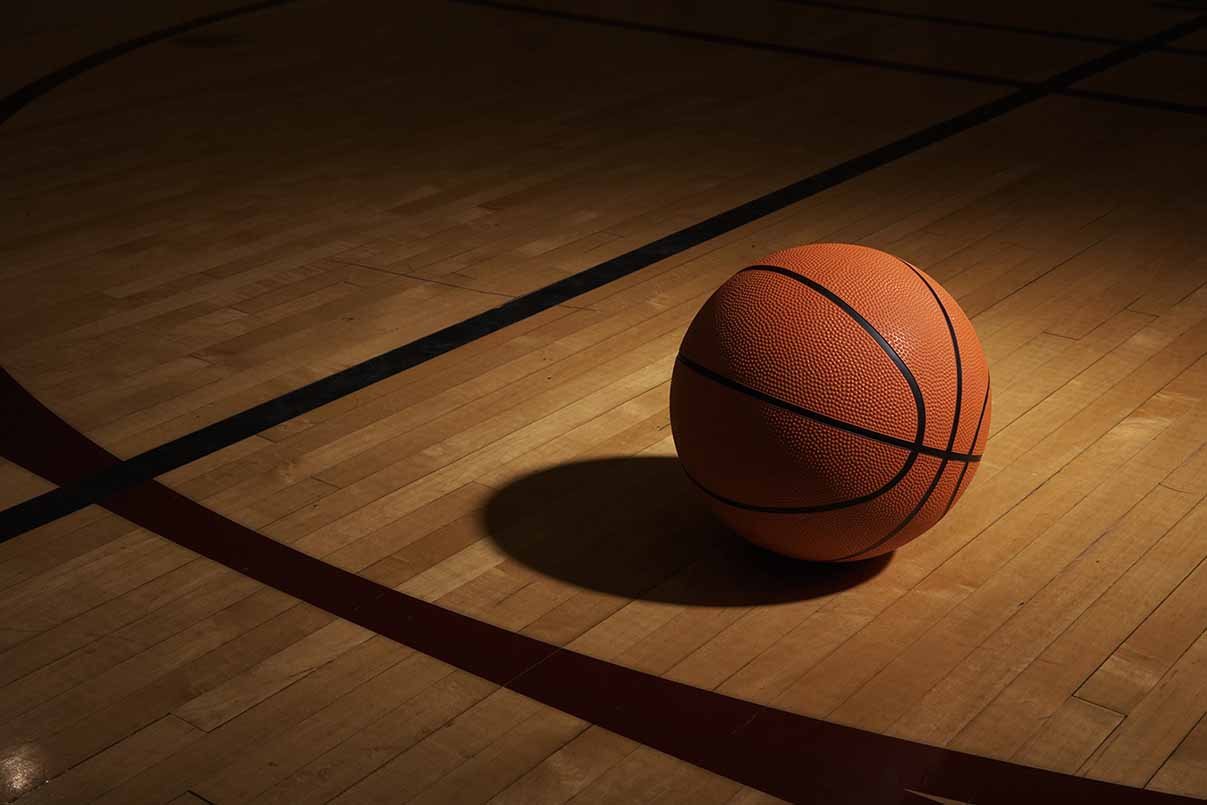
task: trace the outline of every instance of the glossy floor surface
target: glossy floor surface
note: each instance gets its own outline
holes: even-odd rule
[[[510,4],[301,0],[241,9],[209,0],[100,5],[16,3],[16,23],[0,34],[0,364],[7,371],[0,496],[0,801],[140,803],[339,802],[764,802],[799,798],[817,774],[817,801],[908,801],[909,791],[989,803],[1063,782],[1025,776],[1029,766],[1155,791],[1207,798],[1207,213],[1207,22],[1188,4],[834,2]],[[778,248],[819,241],[863,243],[900,255],[938,278],[974,321],[991,367],[994,396],[990,439],[974,485],[939,526],[887,558],[832,568],[780,560],[745,546],[712,518],[676,464],[667,411],[668,380],[682,333],[709,293],[741,267]],[[899,740],[843,757],[844,737],[744,760],[694,746],[708,719],[650,697],[647,723],[591,710],[593,700],[625,711],[625,694],[610,678],[679,696],[667,681]],[[889,767],[911,743],[955,750],[922,758],[988,757],[989,794],[965,779]],[[565,674],[505,664],[547,645]],[[1122,803],[1149,795],[1102,786]]]

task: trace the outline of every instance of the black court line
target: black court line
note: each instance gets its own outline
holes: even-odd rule
[[[22,87],[0,100],[0,126],[32,101],[48,93],[59,86],[91,69],[101,66],[133,51],[202,27],[259,11],[296,2],[299,0],[265,0],[259,2],[195,18],[191,20],[161,29],[93,53]]]
[[[912,801],[911,790],[983,805],[1015,805],[1020,802],[1113,805],[1170,805],[1193,802],[1189,798],[1057,773],[857,729],[742,700],[593,658],[484,622],[407,595],[273,540],[221,515],[153,480],[125,489],[104,502],[106,508],[134,524],[320,609],[541,703],[712,772],[792,802],[886,805]],[[32,397],[6,372],[0,369],[0,407],[9,415],[1,419],[0,455],[53,482],[68,483],[77,465],[98,466],[119,462]]]
[[[1204,116],[1207,115],[1207,105],[1201,104],[1192,104],[1169,100],[1131,96],[1099,91],[1079,89],[1067,89],[1062,95],[1112,103],[1117,103],[1134,107],[1161,111]]]
[[[498,0],[449,0],[457,3],[600,26],[675,37],[683,39],[805,57],[823,61],[875,68],[888,71],[961,81],[988,86],[1023,88],[1039,86],[1043,83],[965,71],[941,68],[855,55],[843,52],[784,45],[723,35],[556,10],[544,9]],[[1207,105],[1196,105],[1129,95],[1064,88],[1049,93],[1120,105],[1192,115],[1207,115]],[[1159,47],[1146,50],[1156,51]]]
[[[823,0],[779,0],[793,5],[831,10],[847,13],[859,14],[980,30],[1056,39],[1060,40],[1114,46],[1126,44],[1135,40],[1024,26],[989,22],[971,19],[888,9],[851,3],[835,2]],[[1206,50],[1165,46],[1154,50],[1155,52],[1174,53],[1182,55],[1202,56],[1207,55]]]
[[[565,11],[539,8],[497,0],[449,0],[455,3],[612,28],[655,34],[734,47],[811,58],[817,60],[962,81],[993,86],[1017,88],[1028,86],[1031,82],[979,73],[920,65],[815,48],[778,44],[726,35],[616,19]]]
[[[673,233],[508,302],[130,458],[120,464],[79,479],[0,512],[0,541],[6,540],[196,460],[410,368],[720,236],[861,175],[992,120],[1207,26],[1207,15],[1198,15],[1153,35],[918,131]]]

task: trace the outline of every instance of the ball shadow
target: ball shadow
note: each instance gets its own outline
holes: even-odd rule
[[[881,572],[891,560],[891,554],[859,562],[832,564],[794,560],[757,548],[730,531],[712,514],[675,459],[662,457],[626,457],[586,461],[554,467],[523,477],[494,494],[481,514],[488,535],[513,559],[541,573],[584,588],[627,598],[700,606],[752,606],[799,601],[832,594],[867,581]]]

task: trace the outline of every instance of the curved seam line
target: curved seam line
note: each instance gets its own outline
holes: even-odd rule
[[[76,480],[0,511],[0,542],[104,500],[105,496],[161,475],[284,422],[490,334],[727,233],[770,214],[1002,116],[1045,97],[1066,91],[1072,84],[1112,68],[1205,27],[1207,15],[1199,15],[1056,74],[1035,85],[1001,97],[925,127],[800,180],[784,186],[522,296],[269,400],[127,459],[117,468]],[[66,72],[60,70],[23,87],[24,99],[11,95],[0,101],[0,122],[30,100],[58,86]],[[84,69],[113,51],[105,51],[72,64],[72,69]]]
[[[0,125],[5,122],[34,100],[87,71],[103,65],[131,52],[199,28],[226,21],[238,16],[265,10],[298,1],[294,0],[263,0],[255,3],[209,14],[159,29],[90,54],[24,85],[0,99]]]
[[[712,381],[759,400],[826,425],[885,444],[937,458],[944,458],[952,461],[975,462],[982,460],[980,455],[950,452],[884,434],[855,425],[785,401],[733,380],[695,362],[680,353],[676,360],[691,370]]]
[[[990,385],[987,378],[987,385],[986,390],[977,424],[972,437],[970,449],[973,449],[979,436],[979,432],[983,423],[985,413],[990,392]],[[944,515],[950,510],[954,503],[968,469],[968,465],[966,462],[963,466],[944,510]]]
[[[919,455],[917,451],[911,451],[899,471],[881,488],[857,497],[835,502],[810,506],[786,507],[751,504],[726,498],[711,490],[684,469],[688,479],[709,496],[720,502],[735,508],[763,513],[778,514],[798,514],[822,512],[855,506],[873,499],[885,493],[898,483],[907,474]]]
[[[962,398],[962,366],[957,337],[949,313],[933,287],[915,266],[897,257],[899,262],[908,267],[925,285],[935,300],[945,320],[951,341],[956,369],[956,397],[953,414],[953,421],[948,442],[948,453],[954,445],[959,423]],[[945,457],[941,462],[926,492],[907,516],[885,536],[870,546],[832,561],[844,561],[857,557],[881,546],[897,535],[915,518],[934,492],[949,462]]]
[[[578,718],[708,770],[790,801],[814,801],[818,791],[836,791],[869,803],[899,803],[901,786],[931,790],[965,801],[980,800],[1006,788],[1037,801],[1181,802],[1184,798],[1014,764],[849,727],[753,703],[589,657],[415,598],[310,556],[222,516],[152,480],[105,501],[105,508],[179,545],[360,626]],[[72,473],[40,447],[50,441],[88,463],[112,463],[119,459],[89,440],[31,396],[0,367],[0,401],[15,401],[24,439],[0,441],[0,454],[31,471],[59,483]],[[831,753],[792,752],[792,748],[814,744],[850,746],[860,755],[884,757],[885,767],[875,779],[847,774]],[[673,721],[679,731],[664,728]]]
[[[739,274],[754,271],[763,271],[782,276],[806,286],[828,299],[850,317],[873,338],[898,369],[907,383],[913,396],[916,409],[916,431],[914,443],[919,445],[923,443],[926,419],[924,399],[919,386],[912,372],[897,352],[878,330],[852,306],[827,287],[807,277],[779,266],[759,264],[742,269]]]

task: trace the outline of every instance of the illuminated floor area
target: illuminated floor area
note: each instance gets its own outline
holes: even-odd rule
[[[0,367],[0,399],[0,801],[210,804],[253,802],[1173,802],[1207,795],[1207,539],[1207,226],[1207,19],[1188,4],[861,4],[777,1],[725,4],[271,2],[242,7],[197,1],[107,8],[22,4],[0,50]],[[887,557],[837,566],[799,563],[753,549],[714,520],[676,462],[666,400],[682,333],[706,298],[733,273],[773,250],[825,240],[873,245],[926,269],[971,316],[991,367],[994,415],[975,483],[936,528]]]

